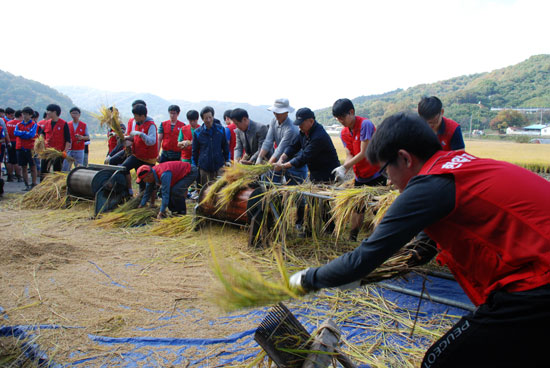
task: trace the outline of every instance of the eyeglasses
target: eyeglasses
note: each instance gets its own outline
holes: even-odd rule
[[[388,160],[380,169],[378,172],[380,175],[387,179],[388,179],[388,176],[386,170],[387,166],[394,160]]]

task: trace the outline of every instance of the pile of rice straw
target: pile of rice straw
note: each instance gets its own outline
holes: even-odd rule
[[[32,209],[44,208],[49,209],[59,209],[67,207],[68,202],[67,191],[67,174],[60,172],[52,172],[54,173],[47,174],[40,184],[23,195],[21,199],[21,206],[25,208]]]
[[[149,207],[138,208],[141,200],[140,195],[128,201],[111,212],[101,214],[99,218],[94,221],[94,225],[105,228],[126,228],[144,225],[152,222],[155,218],[158,212],[158,209]]]
[[[155,221],[153,226],[149,231],[150,234],[159,236],[170,237],[175,237],[183,235],[192,232],[198,224],[198,222],[201,220],[196,218],[192,215],[185,215],[183,216],[169,217],[161,220]]]

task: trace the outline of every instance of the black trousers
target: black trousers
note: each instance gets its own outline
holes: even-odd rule
[[[477,311],[465,316],[442,337],[427,350],[421,368],[450,367],[516,367],[549,367],[550,363],[547,333],[550,329],[550,284],[533,290],[513,293],[498,291],[491,294],[486,303],[478,307]]]

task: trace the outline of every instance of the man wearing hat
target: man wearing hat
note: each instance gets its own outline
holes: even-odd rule
[[[256,163],[261,163],[272,149],[273,153],[269,159],[270,164],[276,163],[288,147],[299,134],[299,129],[293,124],[293,120],[290,119],[288,115],[296,110],[289,105],[289,100],[285,98],[276,99],[272,107],[267,108],[274,113],[274,117],[269,124],[269,129],[258,156]],[[290,168],[286,173],[287,179],[289,179],[289,184],[299,184],[303,182],[307,176],[307,164],[299,168]],[[274,181],[279,181],[280,175],[272,177]]]
[[[315,120],[315,116],[312,110],[308,108],[300,108],[296,114],[296,120],[293,124],[299,127],[300,133],[285,150],[274,167],[277,171],[284,169],[299,168],[307,165],[309,169],[311,181],[315,183],[329,182],[334,180],[333,170],[340,165],[336,150],[330,137],[323,127]]]
[[[166,161],[152,167],[148,165],[143,165],[138,168],[136,181],[138,184],[142,182],[146,183],[146,188],[139,207],[143,207],[151,198],[151,206],[154,202],[154,197],[152,195],[156,185],[160,185],[162,202],[157,218],[160,219],[166,216],[167,207],[173,213],[184,215],[186,212],[186,205],[185,200],[187,196],[187,190],[197,177],[198,169],[187,162],[177,161]]]

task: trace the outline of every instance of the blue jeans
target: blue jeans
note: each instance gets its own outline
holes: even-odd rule
[[[302,166],[304,167],[298,168],[293,167],[285,171],[284,176],[288,182],[287,181],[287,185],[298,185],[303,183],[307,177],[308,171],[307,165]],[[261,178],[264,180],[271,181],[275,183],[281,183],[283,179],[283,173],[280,172],[271,171],[267,173]]]

